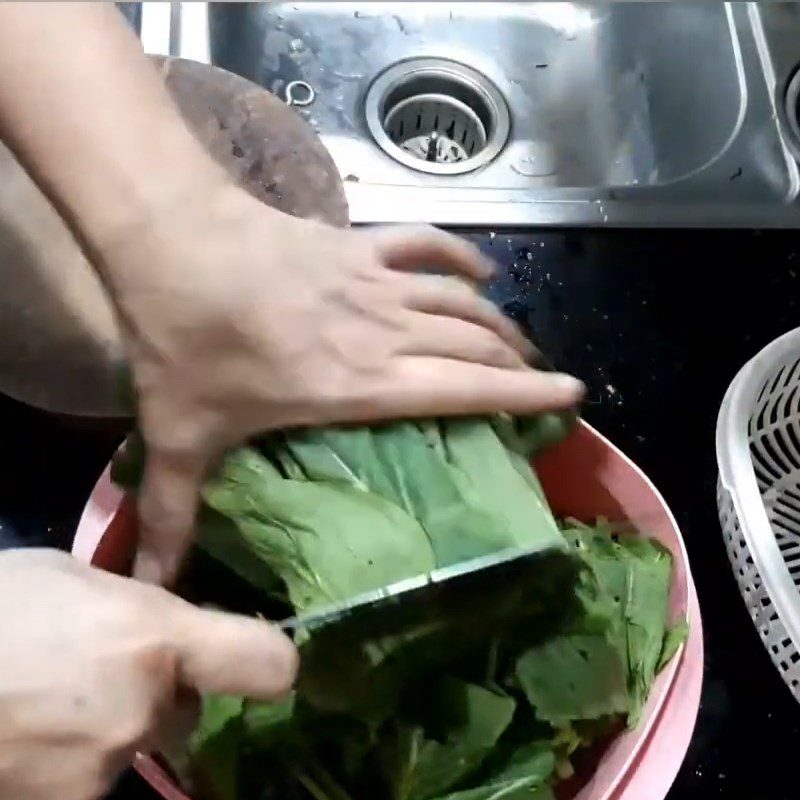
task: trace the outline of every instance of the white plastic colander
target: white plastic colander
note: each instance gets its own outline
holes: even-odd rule
[[[773,341],[742,368],[729,387],[722,404],[717,423],[716,448],[719,471],[717,497],[719,516],[729,557],[741,592],[751,617],[773,661],[796,699],[800,702],[800,332],[798,328]]]

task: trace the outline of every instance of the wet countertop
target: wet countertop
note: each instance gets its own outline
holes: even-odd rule
[[[582,376],[590,388],[584,416],[633,458],[662,490],[684,533],[699,594],[706,636],[706,670],[702,705],[694,740],[669,800],[745,797],[761,800],[789,800],[800,796],[796,760],[800,747],[800,711],[769,660],[747,615],[728,564],[716,514],[714,437],[715,419],[725,389],[742,363],[775,337],[800,324],[800,232],[714,231],[538,231],[466,234],[500,262],[501,270],[490,292],[511,315],[531,325],[543,350],[561,367]],[[8,543],[68,545],[85,497],[118,440],[119,431],[58,419],[0,397],[0,446],[6,458],[0,486],[0,534]],[[113,796],[115,800],[154,800],[154,795],[133,775],[127,775]]]

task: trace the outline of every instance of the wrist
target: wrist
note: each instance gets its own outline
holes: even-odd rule
[[[114,283],[115,256],[119,251],[145,239],[150,232],[168,226],[185,209],[230,187],[230,178],[202,149],[189,133],[185,132],[187,137],[172,149],[159,142],[139,164],[116,162],[99,171],[102,175],[101,182],[94,186],[87,182],[83,182],[81,195],[69,210],[74,226],[103,278]]]

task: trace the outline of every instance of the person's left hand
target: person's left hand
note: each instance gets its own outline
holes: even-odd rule
[[[477,249],[460,239],[432,228],[344,230],[278,213],[237,188],[224,184],[196,194],[102,252],[102,261],[120,316],[139,395],[139,415],[147,450],[146,470],[140,498],[141,539],[134,575],[153,582],[169,583],[175,576],[191,537],[200,486],[222,452],[256,433],[295,426],[500,411],[527,413],[573,405],[583,393],[580,382],[568,376],[536,371],[525,364],[534,351],[510,320],[468,284],[488,279],[493,268]],[[450,277],[416,273],[420,268],[439,271]]]

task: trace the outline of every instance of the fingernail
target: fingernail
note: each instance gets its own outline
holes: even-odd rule
[[[483,281],[487,280],[496,274],[497,270],[497,265],[493,260],[483,257],[476,264],[482,274],[478,280]]]
[[[573,396],[577,399],[581,398],[584,394],[586,390],[585,384],[575,377],[563,374],[552,375],[553,387],[567,395]]]

